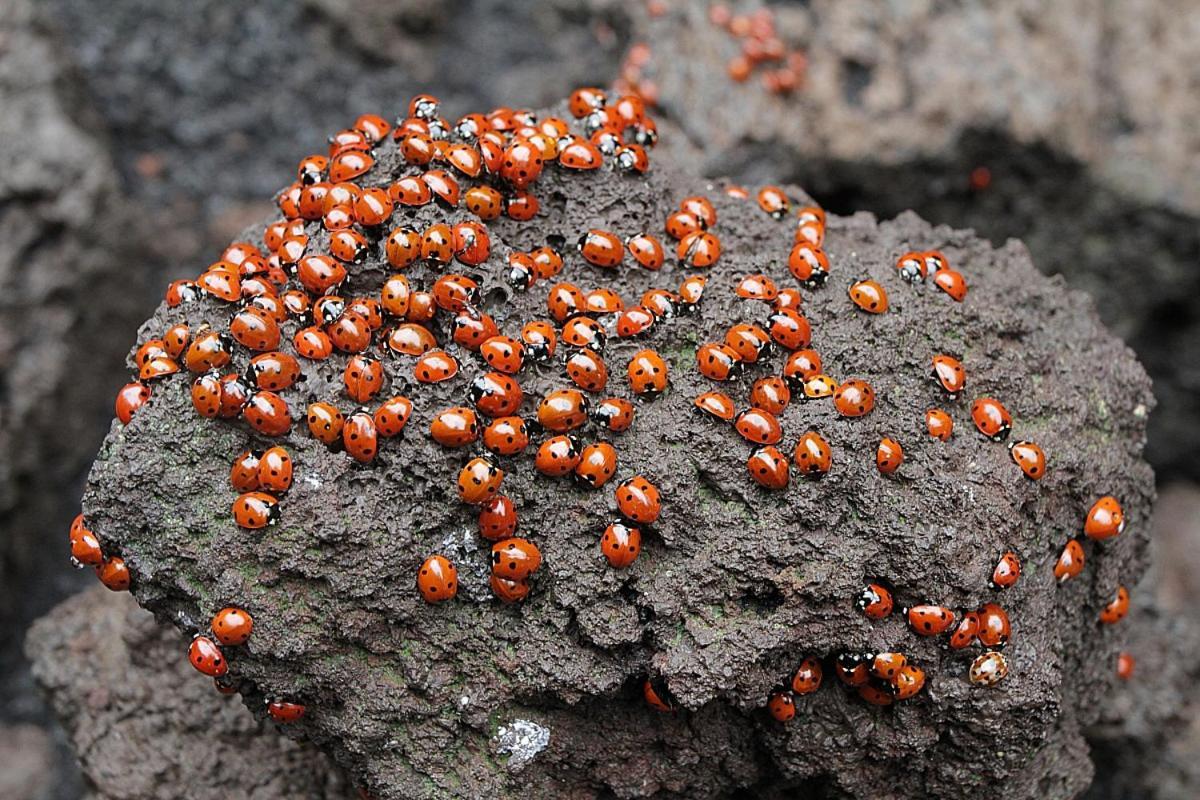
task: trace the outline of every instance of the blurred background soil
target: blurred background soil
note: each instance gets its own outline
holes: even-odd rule
[[[664,146],[709,175],[729,174],[750,184],[797,181],[834,212],[868,209],[886,219],[909,207],[935,222],[973,228],[996,243],[1021,237],[1041,269],[1091,292],[1106,323],[1131,344],[1153,377],[1158,401],[1147,448],[1162,494],[1155,521],[1156,567],[1143,592],[1155,614],[1200,624],[1200,357],[1200,6],[1186,0],[903,3],[830,0],[774,5],[780,35],[807,56],[807,68],[796,91],[784,97],[727,76],[740,42],[709,22],[707,3],[544,0],[521,4],[476,0],[261,0],[257,2],[110,0],[0,0],[0,322],[0,621],[9,633],[0,644],[0,798],[77,798],[86,790],[73,758],[33,683],[20,645],[31,622],[90,581],[67,568],[64,541],[88,465],[108,426],[115,390],[127,380],[123,356],[169,280],[198,273],[247,222],[263,217],[300,156],[324,149],[325,137],[367,111],[392,115],[419,90],[438,94],[450,115],[507,104],[538,107],[560,99],[578,85],[610,83],[632,45],[645,44],[641,78],[660,96]],[[1093,742],[1101,768],[1094,797],[1133,797],[1146,785],[1120,753],[1122,736],[1163,720],[1137,717],[1137,703],[1126,698]],[[1177,729],[1155,785],[1158,797],[1195,797],[1200,727]],[[720,135],[703,139],[693,132],[715,117]],[[1165,649],[1147,653],[1144,680]]]

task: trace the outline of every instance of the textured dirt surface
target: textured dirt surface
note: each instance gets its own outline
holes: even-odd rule
[[[176,658],[181,639],[174,629],[159,624],[129,598],[96,586],[64,602],[32,628],[28,654],[35,663],[35,678],[52,699],[53,710],[63,721],[95,800],[172,800],[183,797],[207,800],[236,797],[253,799],[344,800],[358,796],[338,770],[313,746],[297,744],[276,732],[273,724],[257,722],[234,697],[215,694],[210,681]]]
[[[1126,348],[1102,330],[1086,297],[1037,274],[1019,243],[995,250],[969,234],[930,226],[911,214],[878,225],[869,215],[831,219],[826,246],[834,266],[829,286],[806,294],[805,308],[828,373],[871,380],[880,398],[875,412],[857,421],[837,417],[827,401],[791,405],[782,417],[787,448],[808,427],[819,429],[833,444],[835,465],[829,477],[772,496],[750,484],[743,464],[749,450],[730,429],[714,427],[690,414],[691,398],[713,385],[694,372],[694,346],[764,311],[733,296],[740,275],[763,270],[784,283],[792,228],[657,161],[646,180],[604,174],[538,181],[545,214],[533,225],[493,224],[493,257],[484,265],[486,308],[507,331],[544,308],[545,287],[511,297],[497,276],[504,253],[600,225],[624,234],[655,228],[685,194],[707,191],[716,203],[725,255],[713,270],[701,315],[660,325],[648,339],[671,363],[672,388],[656,402],[639,405],[636,426],[618,439],[621,478],[644,473],[662,488],[665,509],[635,567],[621,575],[599,558],[597,537],[614,512],[611,490],[592,492],[538,477],[523,457],[503,484],[547,560],[528,602],[507,609],[486,598],[485,552],[473,531],[474,514],[453,497],[452,478],[467,457],[435,446],[424,434],[433,411],[462,401],[476,362],[465,352],[459,379],[410,391],[417,406],[405,440],[385,445],[377,465],[365,469],[297,432],[288,441],[300,471],[279,527],[261,536],[236,528],[229,516],[228,463],[255,439],[243,425],[202,423],[191,410],[184,376],[167,379],[127,428],[114,427],[93,470],[84,511],[108,548],[128,559],[140,603],[189,632],[227,602],[246,606],[257,618],[252,643],[229,657],[252,709],[267,695],[302,699],[312,710],[296,730],[323,745],[382,798],[511,795],[720,796],[742,786],[804,786],[834,795],[869,796],[885,785],[900,793],[953,797],[1002,779],[1015,796],[1070,796],[1085,787],[1091,771],[1080,729],[1092,720],[1120,634],[1094,625],[1095,615],[1119,582],[1133,584],[1143,569],[1153,474],[1140,458],[1150,398],[1147,379]],[[871,626],[851,605],[866,576],[893,580],[901,604],[927,599],[969,608],[990,597],[985,578],[1006,546],[1022,554],[1028,575],[1003,600],[1014,619],[1010,678],[996,691],[973,689],[964,678],[969,658],[912,635],[897,618]],[[892,711],[873,710],[831,685],[802,705],[803,724],[777,727],[761,707],[805,653],[900,647],[928,670],[931,686],[919,699]],[[1080,580],[1057,588],[1049,566],[1096,495],[1119,495],[1131,519],[1125,536],[1090,550],[1091,565]],[[1026,481],[1000,446],[974,436],[965,409],[970,396],[1000,396],[1017,418],[1016,436],[1039,440],[1049,455],[1051,472],[1040,484]],[[950,444],[930,441],[921,428],[925,408],[942,402],[927,377],[929,357],[946,349],[961,356],[970,377],[969,397],[949,407],[959,426]],[[900,283],[893,262],[909,247],[940,247],[972,284],[966,303]],[[453,604],[428,608],[411,586],[420,559],[439,550],[457,560],[463,590]],[[608,284],[630,298],[653,286],[677,286],[681,271],[600,273],[571,255],[563,278],[586,286]],[[518,769],[497,745],[517,719],[550,729],[549,746]],[[890,289],[893,311],[877,318],[857,313],[845,295],[850,282],[868,276]],[[308,381],[284,395],[298,414],[310,397],[332,396],[342,360],[307,366]],[[638,688],[646,672],[664,675],[683,709],[662,717],[644,707]],[[873,464],[874,446],[883,433],[900,438],[910,456],[895,480],[880,477]],[[204,301],[155,315],[143,337],[178,319],[218,321],[226,310]],[[527,399],[564,384],[555,369],[522,374]],[[376,256],[353,274],[353,290],[371,291],[383,275]],[[617,371],[642,344],[612,340],[604,357]],[[409,362],[385,363],[392,387],[405,386]],[[740,400],[763,367],[727,389]],[[411,215],[417,227],[445,214],[427,207]],[[425,283],[432,275],[422,266],[409,277]]]

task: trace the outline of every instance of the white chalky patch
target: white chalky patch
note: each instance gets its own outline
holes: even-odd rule
[[[549,744],[551,730],[532,721],[518,719],[500,727],[494,739],[498,751],[509,756],[507,764],[510,770],[518,770],[528,763]]]

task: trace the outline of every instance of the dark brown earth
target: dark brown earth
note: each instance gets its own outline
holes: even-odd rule
[[[661,486],[665,509],[634,569],[616,574],[599,557],[597,537],[614,512],[611,490],[592,492],[536,476],[527,457],[513,465],[503,489],[518,502],[523,530],[547,557],[529,602],[504,609],[487,597],[485,555],[469,510],[453,498],[452,479],[467,455],[441,449],[423,434],[434,411],[462,401],[476,362],[464,352],[461,377],[442,385],[403,388],[411,367],[404,359],[385,362],[392,389],[411,394],[418,407],[404,440],[384,445],[378,464],[365,468],[295,432],[288,445],[298,463],[298,484],[284,501],[282,525],[262,536],[236,528],[229,515],[228,464],[255,440],[242,425],[203,422],[191,411],[185,376],[167,379],[127,428],[114,427],[95,465],[84,505],[90,524],[133,568],[138,601],[190,633],[228,602],[249,608],[258,622],[251,644],[230,656],[249,706],[260,711],[264,695],[302,699],[312,711],[295,730],[322,745],[381,797],[525,796],[719,797],[738,788],[792,786],[851,796],[875,796],[883,785],[905,795],[956,796],[1003,779],[1013,797],[1072,796],[1092,775],[1080,729],[1092,722],[1123,633],[1093,622],[1118,582],[1133,585],[1143,570],[1153,475],[1141,459],[1149,383],[1127,349],[1103,332],[1086,297],[1037,274],[1020,244],[995,250],[969,234],[930,226],[910,214],[879,225],[868,215],[831,219],[827,245],[834,268],[828,287],[806,294],[805,311],[830,374],[872,381],[880,404],[862,420],[839,419],[827,401],[791,405],[783,416],[786,447],[811,426],[831,440],[836,465],[827,479],[768,496],[746,477],[744,443],[690,413],[691,398],[712,385],[694,371],[694,348],[739,320],[761,318],[765,307],[734,298],[737,277],[761,269],[786,284],[791,227],[658,161],[645,181],[604,173],[564,178],[549,170],[537,186],[546,213],[534,225],[494,224],[492,258],[484,267],[486,308],[507,332],[543,310],[545,286],[511,297],[496,273],[508,247],[529,248],[556,234],[572,242],[585,228],[654,229],[686,193],[706,192],[716,203],[725,255],[713,271],[701,315],[662,324],[645,343],[611,342],[606,353],[618,394],[626,390],[620,371],[634,350],[653,345],[671,364],[672,389],[640,410],[633,430],[617,438],[622,478],[642,473]],[[992,598],[985,581],[998,554],[1010,546],[1022,554],[1027,577],[1001,600],[1014,618],[1010,679],[993,692],[970,687],[964,677],[969,658],[913,636],[896,618],[873,626],[852,608],[852,598],[869,575],[893,580],[900,604],[929,600],[966,608]],[[782,728],[765,717],[765,699],[807,653],[901,648],[927,670],[931,685],[920,698],[892,711],[869,708],[830,685],[801,706],[802,723]],[[1085,577],[1059,588],[1049,573],[1054,557],[1096,496],[1119,495],[1131,519],[1125,536],[1090,551]],[[965,410],[970,398],[987,393],[1003,399],[1017,419],[1015,436],[1039,440],[1050,457],[1050,474],[1040,484],[1025,480],[1001,446],[975,436]],[[939,350],[960,354],[970,377],[966,399],[947,405],[959,425],[949,445],[927,439],[920,420],[927,406],[944,403],[927,378],[928,359]],[[940,247],[972,284],[961,306],[930,286],[914,289],[897,280],[894,259],[911,247]],[[463,591],[451,605],[426,607],[411,586],[420,559],[439,550],[458,562]],[[680,269],[602,273],[570,256],[564,278],[585,286],[610,285],[628,299],[653,286],[677,286]],[[515,719],[549,728],[549,745],[519,769],[497,743]],[[845,295],[850,282],[874,277],[891,290],[892,312],[878,318],[856,312]],[[330,398],[342,361],[308,366],[309,380],[284,394],[297,415],[311,398]],[[647,671],[664,675],[683,709],[662,717],[644,707],[638,687]],[[142,330],[143,339],[179,319],[220,321],[227,309],[207,301],[158,313]],[[871,456],[884,433],[901,439],[910,458],[894,480],[879,476]],[[521,375],[528,398],[565,383],[553,368]],[[372,291],[385,273],[375,256],[353,276],[353,291]],[[463,215],[426,208],[411,215],[414,226]],[[762,367],[728,390],[740,400]]]

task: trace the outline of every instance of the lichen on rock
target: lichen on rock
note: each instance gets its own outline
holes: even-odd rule
[[[659,319],[642,337],[610,336],[601,353],[611,375],[605,393],[636,401],[633,426],[614,434],[593,421],[576,431],[582,444],[609,439],[618,452],[617,475],[600,490],[538,474],[531,453],[498,460],[524,536],[537,544],[544,560],[526,600],[502,605],[488,591],[490,544],[474,535],[478,509],[458,501],[454,478],[476,450],[444,448],[426,435],[436,412],[469,403],[469,386],[487,366],[454,338],[454,314],[439,310],[428,328],[461,365],[456,378],[434,384],[415,381],[412,357],[381,355],[386,397],[403,393],[415,406],[402,436],[381,441],[378,455],[366,465],[304,431],[304,408],[316,400],[354,410],[344,391],[345,353],[302,362],[305,380],[280,392],[296,423],[284,437],[264,437],[240,421],[197,417],[184,373],[165,376],[127,425],[114,424],[91,475],[83,511],[107,552],[130,565],[137,601],[188,634],[203,633],[216,610],[234,604],[254,614],[254,632],[246,646],[224,648],[232,683],[259,715],[267,699],[303,702],[308,714],[288,728],[320,745],[379,798],[620,796],[719,797],[735,792],[800,788],[831,796],[875,796],[882,784],[901,796],[951,797],[1003,781],[1011,797],[1070,796],[1086,785],[1090,768],[1080,730],[1094,719],[1122,634],[1095,621],[1119,584],[1134,586],[1143,568],[1154,479],[1141,457],[1145,419],[1153,405],[1148,380],[1128,350],[1104,331],[1086,297],[1038,274],[1019,242],[995,249],[966,232],[932,227],[910,213],[883,223],[866,214],[828,218],[822,232],[831,267],[826,285],[800,292],[824,370],[838,382],[863,378],[874,388],[874,409],[857,419],[838,414],[831,399],[792,400],[779,416],[785,453],[811,428],[830,443],[833,467],[819,480],[793,474],[787,489],[771,493],[752,482],[745,463],[753,448],[730,426],[692,411],[696,395],[720,388],[742,409],[755,379],[780,372],[786,353],[770,353],[721,385],[698,373],[695,352],[739,322],[764,323],[771,306],[734,294],[744,275],[761,273],[787,288],[796,217],[772,218],[755,203],[656,157],[644,176],[607,168],[576,173],[548,163],[532,189],[542,210],[528,223],[504,217],[488,222],[491,255],[477,268],[418,261],[403,272],[414,289],[429,290],[444,272],[471,272],[480,283],[478,310],[515,338],[525,322],[547,317],[547,291],[555,281],[612,289],[630,306],[653,288],[674,292],[689,274],[708,278],[697,312]],[[928,601],[958,611],[1001,602],[1012,620],[1008,678],[989,691],[969,684],[966,669],[982,649],[949,650],[943,637],[916,636],[897,613],[872,622],[853,605],[866,580],[888,581],[898,608]],[[590,229],[657,235],[685,197],[710,199],[722,255],[704,270],[671,260],[660,270],[598,268],[565,246]],[[295,463],[296,482],[279,500],[279,523],[255,532],[234,524],[228,469],[239,452],[284,444]],[[902,652],[925,671],[926,688],[911,699],[879,709],[840,687],[828,660],[840,652]],[[618,514],[613,488],[635,475],[646,476],[662,493],[662,517],[642,528],[641,556],[626,570],[613,569],[600,551],[600,536]],[[376,295],[392,270],[379,240],[391,229],[476,219],[463,208],[398,207],[380,230],[363,230],[371,246],[337,291],[347,298]],[[970,418],[971,401],[996,396],[1014,415],[1013,438],[1037,441],[1048,456],[1047,475],[1032,482],[1013,464],[1007,446],[979,437]],[[1051,571],[1065,541],[1082,535],[1084,514],[1102,494],[1120,498],[1128,527],[1115,539],[1085,542],[1087,563],[1081,576],[1059,586]],[[965,300],[900,278],[896,259],[912,250],[938,250],[970,283]],[[233,305],[202,295],[193,302],[161,307],[139,332],[143,341],[176,324],[224,329]],[[764,708],[806,655],[826,660],[826,686],[796,700],[796,720],[778,724]],[[563,274],[518,291],[507,281],[508,255],[548,244],[562,252]],[[462,588],[453,600],[429,605],[415,589],[418,567],[439,551],[454,561]],[[633,396],[624,373],[635,353],[655,349],[669,367],[669,388],[651,401]],[[526,365],[517,375],[530,419],[545,393],[571,386],[558,361]],[[379,187],[427,169],[406,164],[390,136],[374,147],[374,168],[357,181]],[[952,402],[928,376],[937,353],[952,353],[967,370],[967,389]],[[887,289],[889,311],[867,315],[852,305],[847,289],[865,278]],[[1003,594],[987,587],[998,556],[1009,549],[1020,555],[1025,574]],[[874,454],[884,435],[901,442],[907,457],[895,474],[880,474]],[[509,743],[517,719],[553,733],[539,754]],[[957,427],[946,443],[927,435],[923,416],[931,406],[946,409]],[[331,236],[319,220],[302,223],[309,255],[328,252]],[[642,697],[648,675],[669,693],[673,713],[655,712]],[[238,346],[224,373],[243,373],[251,353]],[[281,351],[306,322],[288,318]],[[244,238],[268,253],[259,225]],[[808,202],[801,189],[787,187],[792,203]]]

